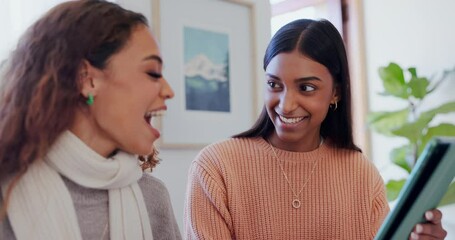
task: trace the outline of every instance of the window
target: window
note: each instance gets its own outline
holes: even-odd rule
[[[0,10],[0,27],[2,34],[0,45],[0,61],[3,62],[14,48],[18,40],[28,27],[48,10],[57,4],[65,0],[42,0],[38,1],[34,0],[2,0]]]
[[[272,27],[271,31],[272,35],[282,26],[291,21],[302,18],[317,19],[323,18],[328,20],[332,22],[342,34],[343,32],[342,25],[341,12],[341,0],[270,0],[272,12],[271,27]]]

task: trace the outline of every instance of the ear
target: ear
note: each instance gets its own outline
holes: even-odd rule
[[[340,96],[340,87],[336,85],[333,89],[332,96],[330,103],[333,104],[334,104],[340,101],[341,97]]]
[[[103,71],[91,65],[87,60],[83,60],[80,67],[79,68],[79,83],[81,87],[80,90],[82,95],[83,95],[86,99],[90,93],[92,96],[96,96],[97,92],[99,89],[101,84],[100,81],[103,77],[104,75]]]

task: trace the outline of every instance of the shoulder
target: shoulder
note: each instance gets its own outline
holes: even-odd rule
[[[335,159],[348,162],[352,162],[367,166],[374,166],[370,160],[369,160],[365,154],[359,151],[351,149],[340,148],[331,146],[330,147],[329,145],[328,150],[330,157],[337,158]]]
[[[162,181],[148,173],[144,173],[141,179],[139,179],[138,184],[142,191],[144,197],[146,201],[150,200],[151,201],[156,201],[161,199],[163,201],[167,201],[169,198],[169,194],[167,189],[165,185]]]
[[[339,165],[347,167],[355,171],[359,174],[365,175],[366,176],[373,177],[376,179],[381,178],[378,170],[373,162],[367,158],[367,156],[362,152],[350,149],[337,148],[333,147],[329,147],[329,150],[326,156],[334,162],[332,163]]]
[[[243,150],[248,149],[249,149],[255,145],[257,141],[257,138],[232,138],[228,139],[213,143],[207,146],[201,150],[201,153],[205,153],[222,154],[220,155],[226,154],[230,154],[235,153],[239,151],[243,152]]]
[[[210,166],[216,166],[220,167],[232,164],[237,161],[241,161],[246,158],[250,158],[250,156],[255,154],[261,148],[260,144],[261,140],[258,138],[232,138],[213,143],[207,146],[201,150],[192,163],[204,167],[210,168]]]
[[[222,181],[228,175],[233,173],[246,164],[255,160],[261,151],[261,138],[232,138],[213,143],[202,149],[192,162],[190,169],[190,175],[196,178],[200,178],[201,176],[205,176]]]

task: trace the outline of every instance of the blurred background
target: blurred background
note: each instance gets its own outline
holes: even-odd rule
[[[454,128],[447,126],[455,123],[455,115],[452,103],[455,99],[453,92],[455,88],[455,33],[452,29],[455,0],[403,0],[399,1],[389,0],[378,1],[372,0],[284,0],[224,0],[119,0],[113,1],[129,9],[140,12],[147,17],[153,30],[161,43],[165,62],[165,75],[173,86],[172,81],[178,81],[178,77],[170,79],[176,73],[171,68],[175,60],[171,54],[172,49],[178,42],[168,41],[172,19],[182,20],[186,9],[192,6],[203,13],[198,15],[202,22],[210,22],[214,19],[205,19],[204,12],[216,11],[220,7],[224,13],[221,18],[228,22],[236,20],[238,24],[247,26],[246,30],[227,30],[234,41],[236,36],[245,36],[249,42],[244,49],[232,47],[229,52],[234,60],[237,53],[247,51],[250,57],[246,61],[250,69],[244,72],[233,69],[229,70],[236,74],[247,76],[249,92],[231,96],[234,108],[238,98],[252,104],[251,111],[254,115],[238,119],[240,123],[222,133],[207,139],[220,140],[241,131],[250,126],[261,109],[262,91],[260,81],[263,75],[262,64],[263,53],[272,35],[284,24],[298,18],[324,18],[330,20],[342,34],[348,51],[352,83],[354,111],[355,139],[369,159],[375,163],[387,184],[391,180],[404,180],[410,171],[396,163],[396,154],[391,154],[395,148],[409,144],[409,139],[405,135],[385,134],[384,127],[416,121],[416,115],[405,115],[374,125],[374,120],[371,120],[372,112],[391,112],[410,108],[409,102],[418,103],[417,114],[433,109],[448,103],[446,111],[441,111],[418,135],[424,135],[441,124],[448,124],[442,135],[455,135]],[[163,129],[163,140],[157,143],[162,161],[152,173],[163,181],[169,190],[178,222],[183,231],[183,209],[188,170],[192,160],[209,141],[196,144],[172,143],[180,139],[198,139],[197,135],[176,130],[164,123],[173,121],[184,125],[186,120],[170,112],[163,120],[155,122]],[[7,60],[9,53],[13,50],[18,39],[28,26],[50,8],[63,0],[0,0],[0,61]],[[379,69],[385,69],[392,62],[403,68],[405,79],[412,79],[413,75],[407,68],[415,68],[419,78],[428,79],[427,93],[436,82],[441,82],[436,90],[422,98],[414,96],[410,98],[387,96],[379,93],[394,91],[384,86]],[[450,204],[441,208],[444,212],[444,226],[449,232],[448,239],[455,239],[455,204]],[[408,167],[412,168],[413,162],[403,155]],[[202,130],[214,133],[217,129],[208,127]],[[208,121],[196,117],[196,121]],[[170,110],[174,103],[169,103]]]

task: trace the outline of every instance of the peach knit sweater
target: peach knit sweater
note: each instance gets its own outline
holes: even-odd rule
[[[292,152],[276,149],[277,154],[295,192],[299,192],[311,172],[314,161],[319,158],[315,170],[300,195],[301,206],[298,210],[292,207],[293,194],[268,143],[263,138],[243,138],[228,140],[213,144],[203,149],[193,162],[190,170],[185,211],[185,232],[187,239],[351,239],[372,239],[389,210],[385,195],[383,180],[374,166],[361,152],[331,147],[329,143],[325,143],[316,150],[309,152]]]

